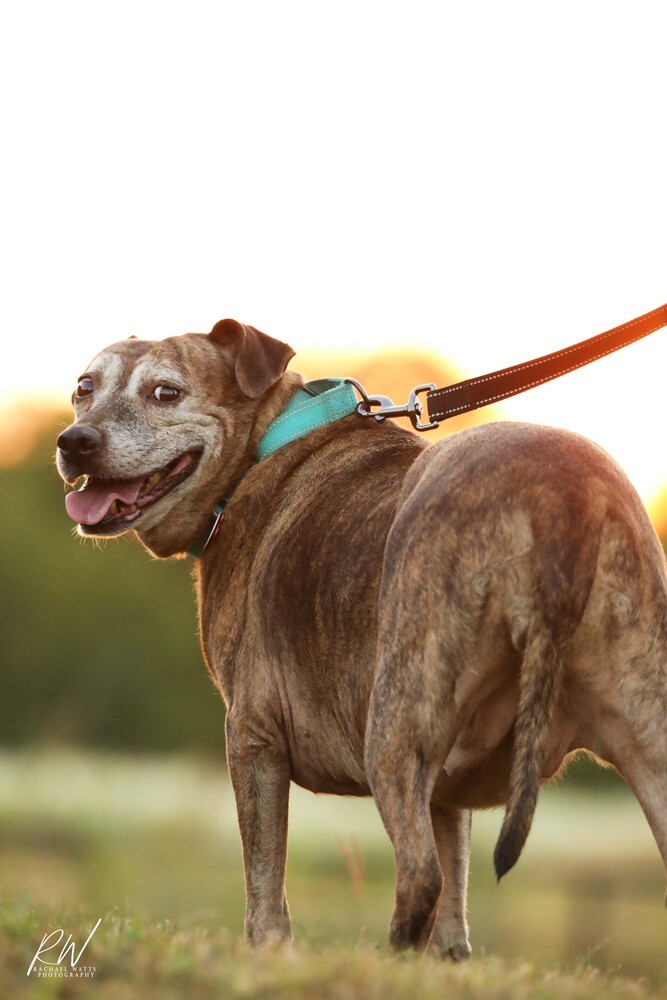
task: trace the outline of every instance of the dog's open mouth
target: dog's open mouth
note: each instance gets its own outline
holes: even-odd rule
[[[154,504],[190,476],[198,464],[201,451],[185,452],[167,465],[135,479],[109,480],[89,476],[81,489],[68,493],[66,497],[66,509],[70,517],[79,523],[83,532],[93,534],[109,534],[129,526],[140,517],[143,510]]]

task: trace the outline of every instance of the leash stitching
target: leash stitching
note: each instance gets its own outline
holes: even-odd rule
[[[605,351],[584,359],[578,363],[561,371],[555,375],[549,374],[522,387],[521,392],[583,367],[593,361],[607,356],[620,348],[636,341],[662,328],[665,323],[661,322],[655,326],[636,338],[631,338],[621,345],[612,347]],[[565,356],[582,345],[575,345],[556,354],[531,362],[511,370],[518,373],[543,362],[549,357],[552,361]],[[479,408],[488,404],[518,393],[516,389],[512,389],[492,395],[476,403],[474,408]],[[463,405],[439,411],[431,415],[431,419],[436,420],[441,419],[446,416],[470,409],[468,403]],[[645,316],[607,333],[600,335],[601,339],[628,329],[632,326],[661,310],[655,310]],[[446,388],[431,394],[431,398],[461,389],[461,385]],[[498,373],[497,374],[474,380],[467,384],[470,387],[481,384],[494,378]]]
[[[564,349],[512,368],[504,369],[505,372],[512,371],[520,372],[528,369],[549,359],[554,361],[569,354],[583,346],[587,341],[583,341],[568,348]],[[606,337],[619,334],[637,324],[647,320],[656,313],[661,313],[665,307],[663,306],[621,326],[599,335],[601,343]],[[490,375],[471,380],[467,383],[470,387],[481,384],[497,376],[498,372]],[[433,396],[448,393],[456,390],[457,386],[453,386],[437,390],[432,394]],[[647,335],[655,331],[661,327],[657,327],[652,330],[647,331]],[[605,354],[600,354],[591,360],[605,356]]]

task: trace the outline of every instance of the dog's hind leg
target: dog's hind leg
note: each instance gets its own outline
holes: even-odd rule
[[[647,819],[659,850],[665,867],[665,873],[667,878],[667,774],[664,767],[659,771],[649,766],[644,762],[635,760],[630,765],[621,765],[619,769],[638,800]],[[667,894],[664,902],[667,907]]]
[[[451,854],[464,852],[464,828],[457,828],[452,815],[438,815],[434,825],[431,804],[435,784],[455,735],[455,710],[450,698],[442,700],[443,678],[431,669],[434,652],[433,644],[425,640],[419,649],[411,640],[408,629],[390,629],[379,646],[380,662],[372,694],[366,734],[365,755],[366,772],[372,792],[394,850],[396,866],[395,904],[390,927],[389,942],[392,949],[425,948],[432,933],[441,898],[448,902],[457,898],[456,890],[448,888],[443,898],[443,874],[447,879],[454,866]],[[453,922],[446,906],[442,929],[448,931]],[[444,870],[441,866],[440,850],[447,859]],[[412,626],[420,627],[413,617]]]
[[[430,811],[430,801],[439,766],[427,761],[414,740],[410,741],[407,733],[401,733],[384,728],[385,739],[373,739],[367,744],[366,767],[373,795],[394,849],[396,868],[395,904],[390,926],[389,945],[392,950],[421,949],[427,945],[434,924],[443,881]]]
[[[667,678],[664,668],[648,653],[643,657],[628,658],[628,666],[619,686],[619,696],[614,697],[595,736],[593,750],[614,765],[634,793],[647,819],[663,861],[667,879]]]
[[[466,915],[471,821],[472,815],[469,810],[448,809],[432,805],[431,810],[434,832],[443,878],[443,884],[434,925],[429,942],[429,949],[459,962],[467,959],[471,953]]]
[[[607,547],[603,552],[603,586],[598,588],[597,601],[602,605],[606,644],[604,672],[589,670],[582,675],[587,687],[587,698],[594,701],[597,710],[592,720],[587,747],[615,766],[636,796],[645,814],[667,871],[667,578],[662,548],[646,521],[643,533],[615,526],[608,533]],[[590,662],[591,644],[589,639],[585,651]]]
[[[625,658],[618,685],[606,690],[595,689],[593,693],[598,709],[594,727],[585,745],[604,761],[611,763],[625,780],[640,804],[651,829],[663,862],[667,879],[667,677],[663,668],[648,654]],[[641,650],[641,641],[634,650]]]

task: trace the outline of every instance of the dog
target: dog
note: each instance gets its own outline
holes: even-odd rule
[[[258,448],[295,399],[311,397],[300,376],[286,368],[294,353],[287,344],[233,320],[222,320],[207,334],[188,334],[159,341],[123,340],[100,352],[79,379],[73,398],[76,421],[58,437],[57,468],[67,484],[85,483],[67,496],[68,511],[82,536],[109,537],[131,530],[156,558],[171,558],[197,548],[195,571],[203,655],[226,704],[226,745],[242,840],[246,888],[245,936],[254,944],[292,939],[285,876],[290,781],[318,793],[374,797],[393,847],[396,865],[395,902],[388,936],[391,949],[427,948],[460,962],[470,954],[466,902],[471,811],[482,807],[507,806],[493,861],[499,879],[516,863],[528,835],[540,787],[582,749],[618,769],[639,800],[667,866],[667,581],[664,553],[639,498],[622,471],[602,449],[581,436],[549,427],[499,422],[460,431],[432,445],[390,420],[364,419],[356,412],[318,424],[259,461]]]

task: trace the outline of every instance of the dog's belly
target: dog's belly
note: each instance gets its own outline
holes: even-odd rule
[[[367,797],[371,795],[371,791],[367,782],[358,783],[351,777],[336,777],[320,772],[316,774],[311,769],[301,771],[292,771],[292,781],[301,787],[318,794],[326,794],[346,796]]]
[[[320,727],[311,725],[297,744],[290,742],[291,774],[292,780],[298,785],[316,793],[358,796],[367,796],[371,794],[364,770],[362,753],[354,751],[345,737],[332,730],[331,726]]]
[[[510,682],[495,691],[478,706],[459,735],[436,782],[433,795],[434,803],[462,808],[479,809],[504,805],[507,799],[513,749],[517,685]],[[314,718],[311,714],[308,726],[293,731],[290,746],[292,781],[314,793],[358,796],[372,795],[363,765],[363,743],[335,726],[331,717]],[[551,724],[542,776],[543,781],[549,780],[561,767],[564,760],[576,744],[570,712],[564,700],[555,709]]]

